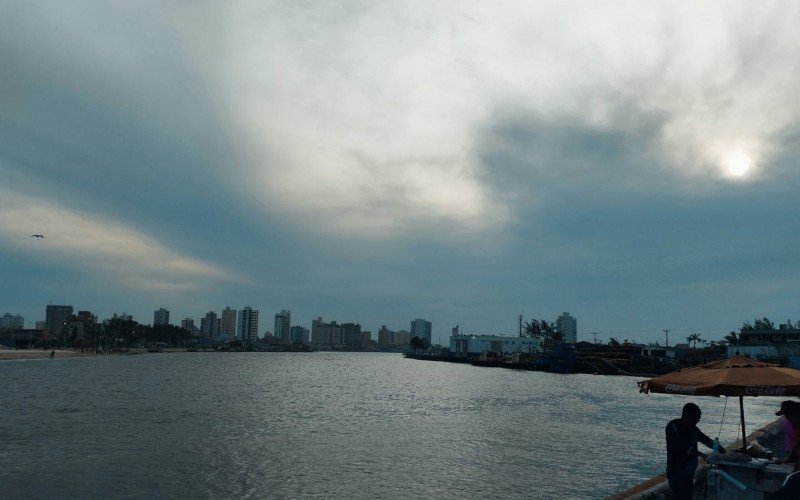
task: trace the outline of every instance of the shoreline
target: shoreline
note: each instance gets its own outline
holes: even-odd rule
[[[50,359],[51,349],[44,350],[32,349],[4,349],[0,351],[0,362],[5,361],[16,361],[46,359]],[[66,359],[88,357],[94,357],[141,354],[147,351],[143,349],[132,349],[126,353],[109,353],[97,354],[93,352],[68,349],[55,349],[53,359]]]
[[[66,359],[90,357],[123,356],[129,355],[156,354],[197,353],[213,353],[219,351],[209,350],[191,350],[187,348],[179,347],[177,348],[165,348],[161,349],[156,352],[152,352],[144,348],[130,348],[123,352],[119,351],[104,353],[95,353],[91,351],[86,351],[82,352],[78,349],[54,349],[55,354],[53,359]],[[7,361],[20,361],[29,360],[50,359],[50,354],[52,349],[40,350],[42,349],[0,349],[0,362]],[[252,351],[255,352],[271,352],[269,351]]]

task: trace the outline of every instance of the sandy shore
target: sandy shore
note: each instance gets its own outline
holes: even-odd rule
[[[7,349],[0,349],[0,361],[20,360],[31,359],[45,359],[50,357],[51,350],[23,349],[19,350]],[[82,352],[79,350],[54,350],[54,359],[102,356],[102,354],[95,354],[89,351]],[[131,349],[130,352],[123,354],[140,354],[147,351],[136,349]],[[114,353],[116,356],[118,353]]]
[[[50,350],[4,350],[0,350],[0,361],[7,360],[35,359],[48,358],[51,352]],[[59,358],[76,357],[84,355],[91,355],[93,354],[81,353],[80,351],[66,350],[56,350],[54,357]]]

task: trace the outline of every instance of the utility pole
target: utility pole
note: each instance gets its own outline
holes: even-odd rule
[[[666,339],[666,347],[668,348],[669,346],[668,335],[671,330],[667,329],[664,329],[663,332],[665,333]]]

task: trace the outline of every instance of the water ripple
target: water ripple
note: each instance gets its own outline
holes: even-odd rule
[[[567,376],[408,360],[389,354],[303,353],[186,354],[72,359],[59,363],[0,363],[5,390],[0,392],[0,497],[51,498],[434,498],[599,498],[661,473],[664,464],[663,427],[689,398],[679,396],[639,395],[633,378],[581,375]],[[744,406],[752,429],[771,420],[779,399],[751,398]],[[710,435],[716,435],[726,401],[720,398],[695,398],[705,412],[700,426]],[[736,437],[738,407],[732,401],[727,408],[721,439],[726,443]]]

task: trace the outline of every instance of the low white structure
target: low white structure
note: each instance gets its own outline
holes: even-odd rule
[[[729,358],[737,354],[754,359],[765,360],[772,360],[781,358],[782,356],[777,346],[773,345],[729,345],[726,349],[726,354]]]
[[[667,360],[674,361],[678,356],[677,348],[671,347],[646,346],[641,348],[641,356],[649,358],[659,358],[666,361]]]
[[[480,354],[484,352],[491,351],[500,354],[523,353],[531,353],[539,351],[540,345],[539,340],[526,337],[509,337],[497,335],[454,335],[450,337],[450,351],[456,353],[468,355]]]

